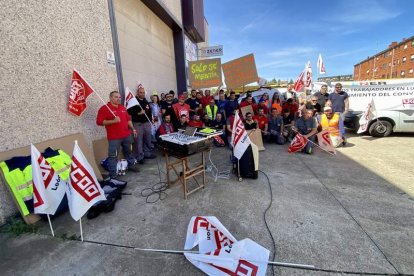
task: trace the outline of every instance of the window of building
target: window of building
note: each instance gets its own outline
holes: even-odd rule
[[[383,63],[382,68],[382,69],[386,69],[387,67],[387,63]]]
[[[369,68],[366,72],[368,74],[370,72]]]
[[[414,47],[414,40],[411,41],[411,46]]]
[[[402,60],[403,65],[406,61],[406,57],[403,57]]]
[[[404,46],[404,50],[408,48],[408,44],[405,44]]]
[[[403,70],[401,70],[401,76],[405,76],[405,71]]]
[[[392,65],[391,61],[388,65],[389,65],[390,68]]]
[[[384,59],[385,58],[387,57],[387,53],[386,51],[383,55]]]
[[[410,68],[412,69],[409,69],[409,74],[413,74],[414,70],[414,69]]]
[[[412,62],[413,60],[414,62],[414,54],[413,55],[412,54],[410,58]]]

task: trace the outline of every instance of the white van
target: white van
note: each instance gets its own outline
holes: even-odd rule
[[[340,82],[343,87],[343,91],[347,92],[349,96],[349,104],[350,110],[345,117],[345,125],[355,130],[359,129],[359,120],[362,114],[366,109],[372,98],[375,106],[374,118],[369,124],[368,129],[368,133],[375,137],[382,137],[390,135],[393,132],[414,132],[414,79],[386,79],[384,80],[362,81],[354,81]]]

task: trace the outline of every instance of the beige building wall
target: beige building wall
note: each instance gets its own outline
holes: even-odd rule
[[[182,22],[182,12],[181,1],[179,0],[157,0],[162,3],[175,18],[178,22]]]
[[[82,117],[76,117],[67,112],[68,97],[72,71],[75,67],[87,80],[99,95],[106,100],[110,91],[118,89],[116,70],[106,64],[106,51],[113,51],[109,15],[107,1],[97,0],[83,1],[79,0],[51,1],[26,1],[10,0],[2,2],[0,13],[1,58],[0,74],[1,78],[0,93],[1,126],[0,152],[59,137],[80,132],[84,134],[91,145],[92,140],[104,137],[104,129],[95,125],[96,113],[102,103],[93,93],[87,100],[87,109]],[[0,224],[4,222],[5,218],[17,212],[4,183],[0,183]]]
[[[165,92],[172,89],[176,92],[177,88],[173,34],[172,30],[146,6],[141,1],[135,0],[128,1],[122,0],[115,0],[114,4],[121,59],[123,79],[125,85],[135,92],[139,80],[150,94],[154,90],[161,92]],[[165,1],[169,6],[175,7],[174,2],[179,6],[182,1]]]

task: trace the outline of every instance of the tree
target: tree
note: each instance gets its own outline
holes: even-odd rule
[[[293,84],[294,83],[293,79],[290,79],[289,84]]]

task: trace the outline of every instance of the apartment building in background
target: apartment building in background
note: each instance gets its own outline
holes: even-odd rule
[[[388,48],[354,65],[354,80],[382,79],[409,78],[414,78],[414,36],[407,39],[404,38],[401,42],[392,42],[388,47]]]

